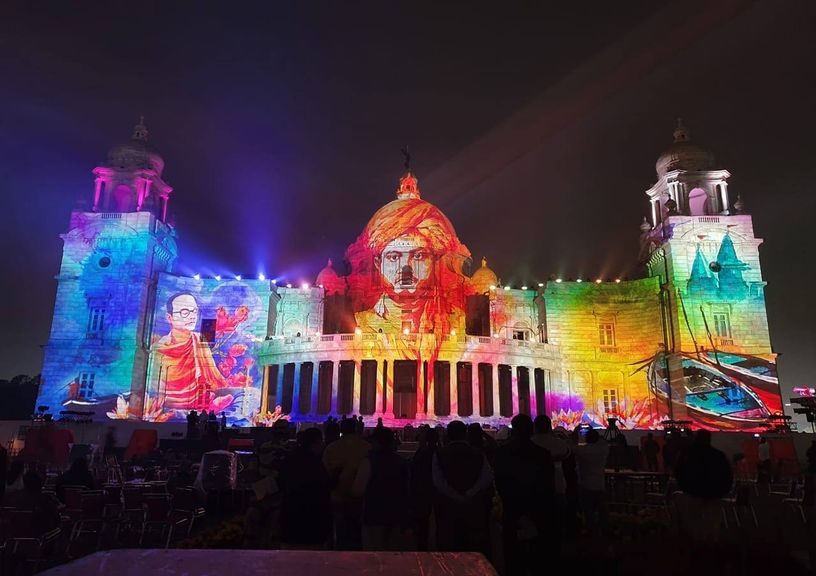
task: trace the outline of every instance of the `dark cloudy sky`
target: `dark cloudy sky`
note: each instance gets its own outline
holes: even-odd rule
[[[810,1],[643,2],[219,2],[4,2],[0,10],[0,191],[5,213],[0,229],[1,300],[0,377],[39,372],[42,345],[47,341],[61,247],[71,209],[93,197],[92,170],[111,146],[128,137],[139,115],[145,115],[151,142],[166,157],[165,179],[176,189],[170,206],[178,227],[183,272],[255,273],[259,268],[297,280],[312,278],[330,255],[338,259],[377,207],[391,199],[401,168],[400,147],[409,144],[424,197],[444,209],[476,258],[484,255],[504,280],[517,285],[556,274],[612,277],[631,273],[637,251],[638,224],[647,207],[644,192],[655,180],[655,158],[669,145],[676,116],[684,117],[694,140],[712,148],[720,167],[732,171],[731,194],[740,193],[754,217],[757,235],[767,240],[761,249],[772,335],[786,386],[815,384],[809,362],[815,344],[813,222],[816,141],[816,10]]]

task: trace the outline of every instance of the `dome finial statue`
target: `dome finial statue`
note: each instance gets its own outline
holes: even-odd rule
[[[135,140],[147,141],[148,131],[144,123],[144,116],[140,116],[139,123],[135,126],[132,138]]]
[[[651,226],[648,221],[646,217],[647,216],[644,216],[641,224],[640,225],[640,229],[642,233],[646,233],[650,231],[651,230]]]
[[[678,116],[677,121],[677,125],[673,133],[674,138],[674,142],[686,142],[690,141],[690,135],[688,130],[684,124],[682,118]]]

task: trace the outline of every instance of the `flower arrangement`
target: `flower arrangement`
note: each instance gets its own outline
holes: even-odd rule
[[[274,412],[267,412],[266,414],[259,412],[252,416],[251,421],[253,426],[264,427],[270,427],[280,420],[286,421],[290,421],[290,416],[283,413],[281,405],[276,405]]]
[[[171,419],[173,415],[172,412],[165,412],[163,404],[154,396],[146,395],[142,410],[142,420],[150,422],[165,422]],[[108,418],[116,420],[139,419],[129,405],[129,401],[125,399],[123,395],[118,395],[115,409],[106,413]]]

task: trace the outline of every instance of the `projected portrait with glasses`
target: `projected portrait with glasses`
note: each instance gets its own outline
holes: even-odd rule
[[[212,390],[225,387],[227,383],[217,367],[209,346],[201,342],[200,334],[196,330],[199,318],[199,307],[195,296],[189,292],[177,292],[168,298],[166,306],[166,318],[171,327],[169,334],[161,338],[155,348],[160,360],[161,374],[160,378],[165,400],[164,405],[166,409],[180,410],[199,409],[208,407]]]

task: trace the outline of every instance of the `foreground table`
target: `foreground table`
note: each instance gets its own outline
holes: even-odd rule
[[[479,553],[381,552],[296,551],[292,550],[213,550],[179,549],[161,550],[123,549],[99,552],[41,573],[50,576],[110,576],[143,576],[148,575],[221,576],[238,573],[242,576],[281,575],[314,576],[496,576],[493,566]]]

